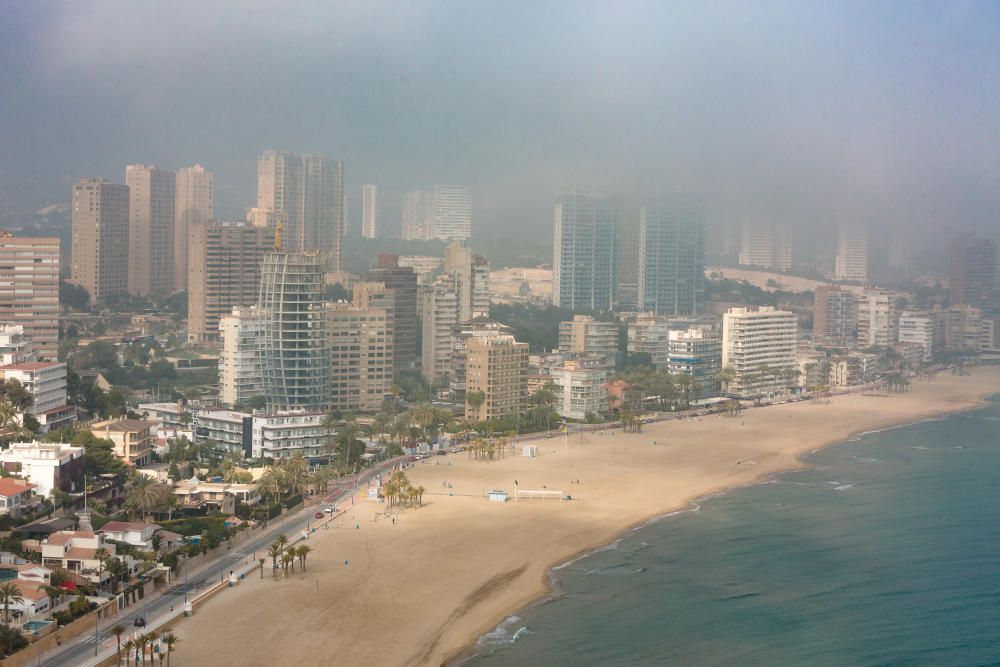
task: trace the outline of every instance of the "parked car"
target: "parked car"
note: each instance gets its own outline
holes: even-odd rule
[[[323,511],[319,511],[315,513],[314,518],[319,519],[325,518],[324,517],[324,513]]]

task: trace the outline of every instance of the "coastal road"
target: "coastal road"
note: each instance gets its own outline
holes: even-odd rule
[[[281,533],[285,533],[293,544],[298,541],[301,533],[314,522],[321,523],[332,518],[317,520],[313,515],[319,505],[315,500],[302,508],[273,521],[267,526],[255,530],[251,541],[220,555],[196,568],[169,586],[122,611],[116,616],[100,623],[95,632],[85,633],[40,656],[36,664],[51,667],[76,667],[82,665],[95,665],[117,653],[117,640],[106,630],[118,624],[127,626],[122,642],[136,634],[160,628],[182,615],[185,601],[209,587],[222,581],[233,571],[238,574],[248,570],[252,572],[259,567],[255,558],[264,557],[267,546]],[[406,457],[396,457],[357,474],[338,481],[333,490],[322,499],[326,503],[337,503],[351,496],[358,487],[366,483],[373,477],[398,465]],[[134,627],[134,620],[141,617],[146,618],[146,627]]]

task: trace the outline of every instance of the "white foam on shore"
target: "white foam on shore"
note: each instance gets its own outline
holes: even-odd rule
[[[507,629],[523,620],[518,615],[512,615],[506,619],[492,631],[483,635],[477,640],[476,644],[481,647],[490,646],[505,646],[514,644],[520,636],[529,633],[528,626],[519,627],[512,635]]]

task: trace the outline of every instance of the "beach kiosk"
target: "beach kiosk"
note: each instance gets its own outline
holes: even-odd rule
[[[536,457],[538,454],[538,445],[526,445],[522,447],[522,456],[527,457]]]
[[[491,502],[499,502],[504,503],[508,501],[508,495],[506,491],[494,489],[488,493],[488,500]]]

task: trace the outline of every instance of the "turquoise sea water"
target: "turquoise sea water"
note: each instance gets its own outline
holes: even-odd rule
[[[631,532],[612,546],[564,566],[553,574],[562,594],[551,601],[523,611],[480,640],[479,655],[466,663],[475,667],[561,665],[1000,665],[1000,403],[985,409],[872,434],[810,456],[814,469],[780,475],[771,482],[703,501],[698,511],[673,516]]]

